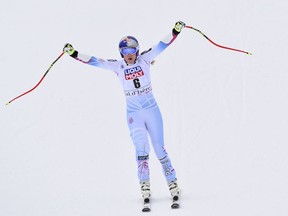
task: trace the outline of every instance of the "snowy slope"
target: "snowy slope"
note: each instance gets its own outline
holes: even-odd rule
[[[119,38],[128,34],[138,37],[142,51],[155,44],[170,31],[176,21],[180,19],[202,31],[213,40],[220,44],[250,51],[252,56],[221,49],[214,46],[198,33],[185,28],[175,43],[159,56],[152,70],[153,89],[164,118],[166,147],[177,171],[179,183],[183,191],[182,209],[169,210],[169,195],[160,166],[153,152],[151,152],[151,185],[153,193],[152,215],[255,216],[286,216],[288,212],[288,161],[287,157],[288,101],[287,31],[288,5],[286,0],[270,1],[266,0],[242,1],[215,0],[201,1],[181,0],[151,1],[93,1],[89,0],[77,1],[52,1],[27,0],[1,2],[0,15],[1,36],[0,77],[0,216],[49,216],[136,215],[140,214],[141,201],[134,157],[134,148],[130,139],[125,117],[125,99],[117,79],[113,73],[79,63],[65,55],[53,67],[43,82],[36,90],[5,107],[6,102],[34,86],[57,56],[62,52],[63,45],[68,41],[82,52],[104,58],[120,58],[117,48]]]

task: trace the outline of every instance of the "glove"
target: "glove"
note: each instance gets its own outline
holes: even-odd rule
[[[76,51],[71,44],[67,43],[64,45],[63,51],[70,55],[70,56],[74,56],[73,55]]]
[[[177,23],[176,21],[174,28],[173,29],[173,33],[177,35],[181,32],[182,28],[183,28],[187,25],[182,21],[178,21]]]

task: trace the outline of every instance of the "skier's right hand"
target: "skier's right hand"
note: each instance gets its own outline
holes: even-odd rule
[[[75,50],[71,44],[67,43],[64,45],[63,51],[71,56],[75,53],[76,50]]]
[[[175,24],[174,28],[173,29],[173,33],[177,35],[180,33],[183,28],[185,28],[186,24],[182,21],[177,21]]]

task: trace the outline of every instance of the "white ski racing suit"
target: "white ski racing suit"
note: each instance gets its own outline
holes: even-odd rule
[[[149,164],[149,159],[150,147],[148,139],[148,134],[157,157],[162,165],[163,173],[165,176],[168,183],[176,179],[176,174],[164,146],[163,123],[161,114],[155,99],[152,93],[152,89],[150,77],[150,66],[152,61],[178,37],[172,32],[162,40],[155,46],[139,55],[136,60],[135,64],[131,65],[127,64],[124,59],[119,60],[109,59],[102,59],[87,55],[77,52],[78,56],[74,58],[84,63],[112,71],[116,73],[123,88],[127,104],[127,123],[130,130],[130,134],[136,150],[136,159],[138,167],[138,177],[140,182],[144,182],[150,179]]]

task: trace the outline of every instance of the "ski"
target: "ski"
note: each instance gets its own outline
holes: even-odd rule
[[[143,205],[142,212],[150,212],[151,210],[151,205],[150,198],[144,198],[143,201]],[[179,195],[176,195],[172,197],[172,202],[171,207],[172,209],[176,209],[180,208],[180,204]]]
[[[143,203],[142,213],[143,212],[150,212],[151,210],[151,206],[150,199],[148,198],[144,198]]]
[[[177,195],[176,195],[172,197],[172,203],[171,208],[174,209],[178,209],[180,206],[179,200],[179,196]]]

